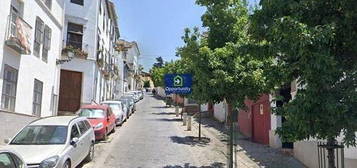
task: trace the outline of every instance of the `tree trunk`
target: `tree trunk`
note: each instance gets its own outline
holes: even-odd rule
[[[209,116],[212,117],[214,116],[213,112],[214,114],[214,110],[213,103],[209,102],[208,104],[208,108]]]
[[[233,147],[233,139],[234,135],[233,122],[232,113],[233,113],[231,104],[228,102],[227,101],[228,109],[227,107],[228,111],[227,121],[229,128],[229,138],[228,143],[229,141],[228,148],[229,155],[228,162],[228,168],[234,168],[233,157],[234,156],[233,153],[234,152]]]
[[[326,147],[328,155],[327,157],[328,159],[328,168],[336,168],[335,163],[335,151],[337,143],[336,140],[337,139],[331,138],[327,140],[327,147]]]

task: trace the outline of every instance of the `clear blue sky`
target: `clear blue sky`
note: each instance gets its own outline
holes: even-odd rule
[[[194,0],[114,0],[117,7],[117,12],[119,19],[119,25],[121,36],[121,38],[130,41],[137,41],[138,44],[141,51],[141,56],[139,61],[144,67],[147,72],[155,61],[155,57],[162,56],[165,61],[177,59],[175,55],[176,48],[183,45],[181,38],[184,32],[184,28],[188,27],[191,28],[196,26],[201,28],[202,24],[200,19],[205,10],[206,9],[196,5]],[[249,0],[251,3],[257,0]]]

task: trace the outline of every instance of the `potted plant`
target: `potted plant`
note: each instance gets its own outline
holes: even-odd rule
[[[69,45],[65,46],[62,50],[62,55],[65,55],[69,57],[69,58],[73,58],[75,53],[75,48],[73,46]]]
[[[88,53],[78,48],[79,49],[75,49],[75,51],[74,51],[76,56],[83,59],[87,59],[88,55]]]

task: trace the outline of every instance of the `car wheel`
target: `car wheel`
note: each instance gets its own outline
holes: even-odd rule
[[[116,129],[116,127],[114,126],[111,132],[111,133],[115,133]]]
[[[121,120],[120,126],[122,126],[124,122],[124,115],[123,117],[122,115]]]
[[[70,162],[67,160],[64,165],[63,168],[71,168]]]
[[[85,159],[86,162],[91,162],[94,158],[95,151],[93,150],[95,150],[94,145],[94,143],[92,143],[92,145],[90,147],[89,152]]]

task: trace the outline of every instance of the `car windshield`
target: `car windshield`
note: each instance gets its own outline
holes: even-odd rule
[[[18,134],[16,136],[12,141],[10,144],[19,145],[40,145],[59,144],[63,144],[66,142],[67,136],[67,127],[65,126],[27,126]]]
[[[100,109],[81,109],[79,115],[80,116],[86,117],[89,118],[104,118],[105,116],[104,110]]]
[[[118,104],[110,103],[104,103],[107,105],[110,107],[111,107],[111,108],[113,112],[113,113],[117,115],[121,110],[120,107],[122,107]]]

